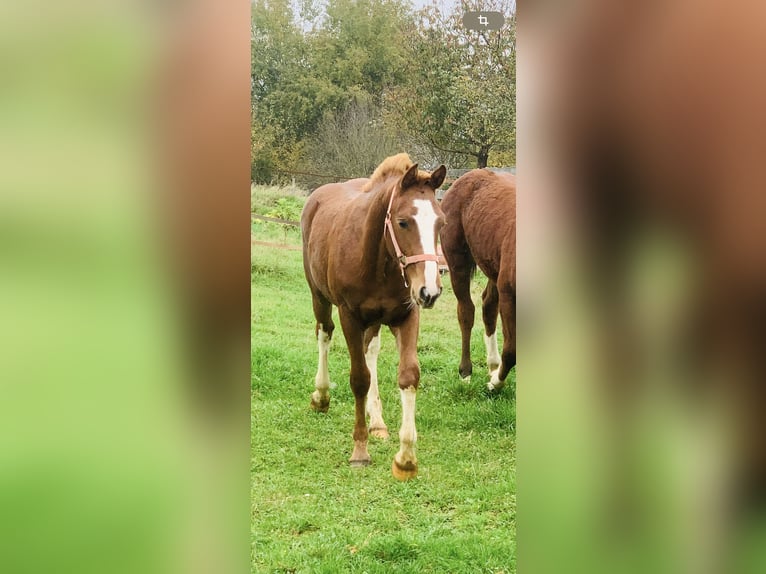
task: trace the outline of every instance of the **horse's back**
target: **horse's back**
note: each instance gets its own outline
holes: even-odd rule
[[[488,170],[478,169],[467,173],[455,181],[445,196],[442,205],[448,224],[458,226],[452,229],[461,234],[479,268],[491,279],[497,281],[499,274],[508,275],[505,281],[515,283],[515,237],[516,217],[515,210],[516,190],[515,177],[511,174],[497,174]]]

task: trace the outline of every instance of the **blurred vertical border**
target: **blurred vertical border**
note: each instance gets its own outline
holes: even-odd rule
[[[121,573],[243,571],[248,567],[249,371],[249,4],[194,0],[155,3],[84,0],[64,3],[0,3],[0,561],[2,572]]]
[[[766,234],[762,221],[766,208],[766,106],[766,81],[762,71],[766,48],[766,5],[752,0],[632,2],[614,0],[525,1],[518,12],[518,385],[518,561],[520,573],[725,573],[766,571]]]

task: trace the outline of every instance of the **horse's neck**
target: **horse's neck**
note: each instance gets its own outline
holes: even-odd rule
[[[363,258],[365,262],[369,262],[369,266],[363,266],[374,274],[376,279],[383,274],[391,259],[385,246],[384,230],[386,214],[391,192],[391,187],[383,186],[373,193],[376,193],[371,199],[370,209],[367,214],[362,242],[363,246]]]

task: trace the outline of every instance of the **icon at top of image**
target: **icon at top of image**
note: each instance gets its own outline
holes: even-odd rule
[[[505,19],[502,13],[497,11],[470,11],[465,13],[462,20],[463,25],[466,29],[475,31],[494,30],[498,30],[502,28],[505,22]]]

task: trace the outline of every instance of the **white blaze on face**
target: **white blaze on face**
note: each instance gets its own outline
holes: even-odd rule
[[[417,224],[420,237],[421,245],[424,254],[436,255],[436,242],[435,227],[437,216],[430,201],[421,199],[419,200],[414,200],[413,204],[416,210],[414,217]],[[425,287],[429,295],[436,297],[439,293],[439,289],[437,281],[438,275],[438,265],[436,261],[425,261]]]

